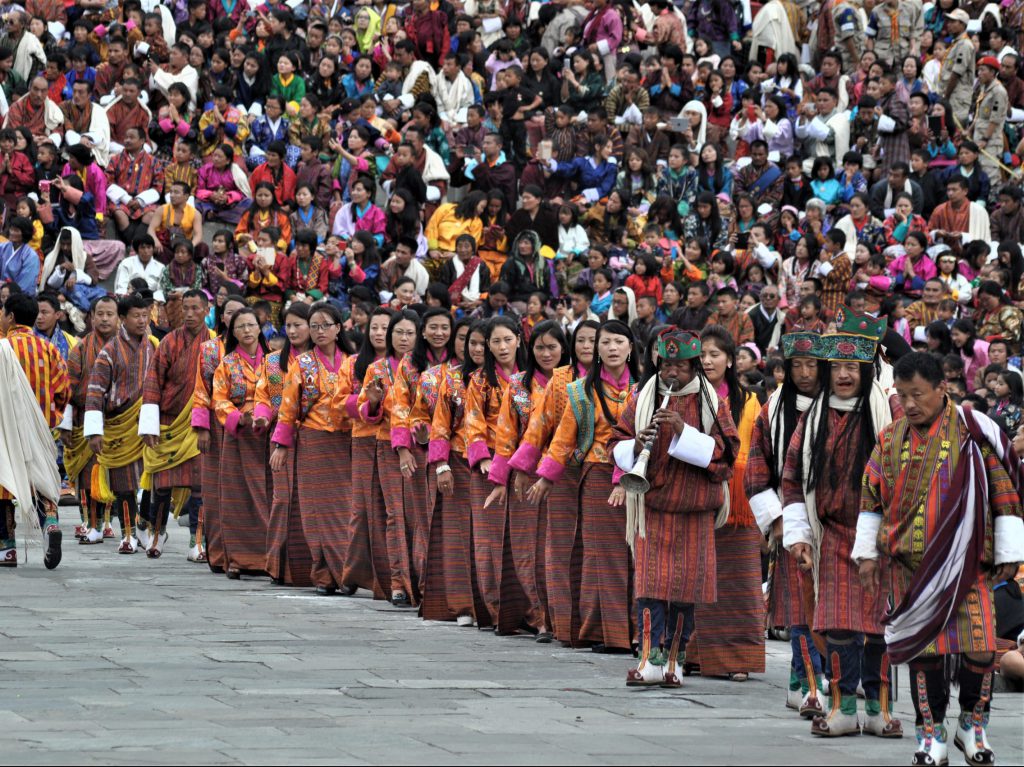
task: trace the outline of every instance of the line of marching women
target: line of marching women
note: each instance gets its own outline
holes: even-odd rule
[[[76,348],[65,388],[66,465],[86,508],[82,544],[102,542],[101,521],[108,506],[123,528],[119,553],[161,557],[171,513],[189,515],[192,539],[188,557],[230,577],[269,576],[275,584],[314,588],[325,597],[365,591],[398,607],[418,608],[423,618],[507,634],[528,632],[541,642],[637,656],[626,686],[678,688],[689,671],[740,681],[765,669],[764,625],[787,627],[793,642],[788,706],[809,720],[813,736],[903,738],[903,724],[891,716],[890,668],[909,663],[917,745],[913,765],[945,765],[950,741],[974,764],[995,763],[987,731],[997,647],[993,583],[1012,578],[1024,559],[1023,470],[1016,451],[993,421],[950,400],[939,361],[928,353],[909,353],[891,366],[880,353],[887,322],[840,307],[833,332],[784,334],[784,379],[764,404],[736,380],[734,339],[722,326],[710,325],[700,334],[665,325],[655,333],[640,360],[630,327],[616,320],[580,322],[568,338],[556,321],[540,321],[524,342],[520,323],[505,317],[455,321],[446,309],[374,309],[357,347],[336,306],[295,302],[283,310],[286,343],[271,352],[255,311],[236,295],[222,302],[215,334],[203,324],[209,308],[204,292],[183,294],[183,326],[157,342],[149,336],[149,299],[143,294],[95,303],[91,336]],[[13,302],[0,318],[13,347],[34,306]],[[59,561],[60,542],[47,511],[48,567]],[[957,723],[945,725],[951,682],[960,685]],[[7,502],[4,535],[13,550],[13,505]],[[11,463],[10,451],[0,451],[0,469]]]

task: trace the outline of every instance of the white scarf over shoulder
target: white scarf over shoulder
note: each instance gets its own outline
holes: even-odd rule
[[[0,484],[13,495],[20,515],[19,524],[28,529],[39,530],[40,526],[34,505],[34,496],[41,496],[57,503],[60,499],[60,480],[56,463],[57,455],[55,442],[26,376],[9,341],[0,338]]]
[[[719,399],[714,389],[703,376],[695,377],[681,389],[670,393],[660,376],[655,376],[646,383],[638,395],[634,423],[635,434],[638,434],[649,426],[662,398],[667,395],[672,397],[693,396],[701,397],[701,426],[704,434],[710,435],[716,422]],[[627,516],[626,539],[632,551],[637,534],[642,538],[646,538],[645,512],[644,494],[626,492]],[[728,482],[723,482],[724,501],[716,517],[716,527],[721,527],[727,519],[730,505]],[[700,395],[703,386],[704,396]]]

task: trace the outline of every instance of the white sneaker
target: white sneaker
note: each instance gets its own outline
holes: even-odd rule
[[[912,766],[917,767],[943,767],[948,765],[948,750],[946,730],[942,724],[929,733],[924,727],[916,727],[916,733],[918,746],[912,760]]]
[[[972,719],[961,716],[958,725],[954,743],[963,754],[968,765],[995,765],[995,757],[987,738],[986,728],[987,724],[987,716],[982,722],[976,723]]]
[[[472,627],[474,624],[474,620],[472,616],[468,615],[459,615],[456,620],[457,626],[462,627]]]

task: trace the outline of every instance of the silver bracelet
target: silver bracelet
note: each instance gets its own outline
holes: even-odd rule
[[[439,478],[443,474],[452,472],[451,465],[445,464],[440,466],[436,470],[436,474]]]

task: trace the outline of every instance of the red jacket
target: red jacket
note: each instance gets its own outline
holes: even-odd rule
[[[265,163],[258,166],[251,174],[250,183],[253,193],[260,182],[269,182],[275,187],[275,195],[280,206],[294,201],[296,188],[296,173],[286,165],[282,165],[282,180],[280,184],[274,179],[270,168]]]
[[[410,13],[405,22],[405,30],[408,37],[417,47],[417,57],[429,63],[435,70],[439,68],[441,57],[447,54],[450,50],[450,37],[447,14],[441,11],[429,11],[423,14]]]
[[[654,297],[660,306],[662,299],[662,282],[659,275],[643,276],[632,274],[625,279],[625,286],[633,290],[636,299],[646,296]]]

